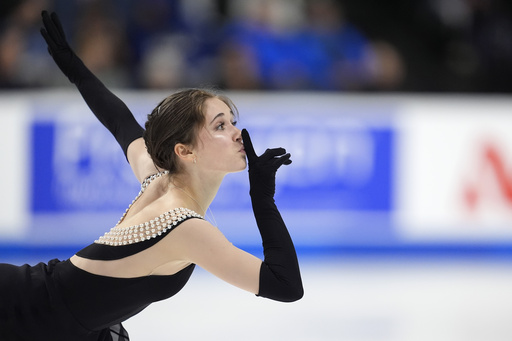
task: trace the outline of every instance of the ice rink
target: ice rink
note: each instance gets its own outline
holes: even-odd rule
[[[305,297],[299,302],[288,304],[269,301],[235,289],[199,269],[193,276],[189,284],[181,293],[167,301],[154,304],[125,324],[133,340],[309,340],[384,341],[499,341],[512,340],[512,325],[509,320],[512,315],[512,264],[508,262],[439,259],[435,260],[381,260],[369,259],[349,260],[319,259],[309,258],[302,263]]]
[[[508,262],[439,259],[427,260],[324,259],[309,258],[302,262],[305,297],[298,302],[287,304],[262,299],[233,288],[199,269],[193,276],[188,286],[181,293],[167,301],[152,305],[143,312],[125,323],[133,340],[303,340],[389,341],[503,341],[512,339],[512,325],[509,320],[512,315],[512,264]]]
[[[512,340],[512,325],[509,320],[512,315],[512,263],[510,259],[467,257],[420,257],[404,255],[381,256],[333,257],[301,257],[305,297],[296,303],[282,303],[256,297],[231,286],[198,267],[186,287],[177,295],[165,301],[156,303],[124,323],[133,341],[158,340],[271,340],[319,341],[324,340],[357,341],[503,341]],[[17,260],[3,257],[0,261],[37,262],[21,258]]]

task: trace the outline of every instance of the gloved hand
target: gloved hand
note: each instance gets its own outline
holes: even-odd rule
[[[53,13],[50,16],[47,11],[42,11],[42,18],[44,27],[40,31],[48,46],[48,51],[58,66],[64,74],[77,87],[88,106],[101,123],[112,133],[121,147],[126,157],[129,145],[135,140],[143,136],[143,129],[138,123],[129,109],[124,102],[111,92],[83,63],[68,45],[63,29],[57,14]]]
[[[43,23],[44,27],[40,31],[48,46],[48,51],[60,69],[74,85],[79,82],[81,77],[88,76],[90,72],[70,47],[68,43],[60,21],[56,13],[52,13],[49,15],[47,11],[43,11],[42,14]]]
[[[267,149],[261,156],[257,156],[254,150],[249,134],[246,129],[242,129],[242,136],[244,147],[248,161],[250,188],[250,192],[252,196],[257,190],[257,194],[274,197],[275,191],[275,175],[280,166],[284,165],[288,165],[292,163],[291,154],[286,152],[285,148],[279,148]]]
[[[281,165],[288,165],[292,162],[289,155],[284,148],[267,149],[260,157],[256,155],[249,135],[246,129],[242,129],[242,137],[249,165],[250,195],[255,219],[262,238],[264,257],[260,271],[259,291],[257,295],[281,301],[290,302],[300,299],[303,295],[302,282],[297,257],[293,243],[273,198],[275,191],[275,175]]]

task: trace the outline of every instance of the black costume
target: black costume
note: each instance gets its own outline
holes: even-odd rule
[[[120,323],[138,313],[153,302],[168,298],[180,291],[187,282],[193,272],[195,265],[190,265],[175,274],[166,276],[147,276],[132,278],[115,278],[91,274],[73,265],[70,260],[62,261],[55,259],[46,264],[40,263],[35,266],[24,265],[19,267],[7,264],[0,264],[0,340],[58,340],[123,341],[128,340],[128,335]],[[154,245],[184,221],[193,218],[199,218],[199,215],[178,210],[179,216],[176,223],[155,237],[128,245],[116,246],[94,243],[77,253],[80,257],[98,260],[109,260],[120,259],[140,252]]]
[[[63,261],[53,260],[46,264],[16,266],[0,263],[0,341],[20,340],[127,341],[129,336],[120,323],[141,311],[151,303],[173,296],[186,284],[194,268],[194,263],[171,276],[147,276],[132,278],[116,278],[92,274],[73,265],[70,260]],[[248,132],[243,129],[242,136],[249,166],[250,196],[258,228],[262,237],[264,256],[260,271],[258,296],[286,302],[298,300],[303,296],[302,282],[294,246],[274,201],[276,171],[282,164],[291,164],[290,155],[282,148],[268,149],[260,157],[255,154]],[[63,72],[76,86],[95,115],[115,137],[126,155],[130,143],[141,136],[144,132],[124,103],[107,89],[85,66],[69,47],[57,16],[43,12],[43,22],[45,27],[41,32],[47,43],[50,54]],[[109,261],[130,256],[151,247],[166,237],[172,238],[171,231],[185,220],[203,218],[192,211],[179,208],[160,215],[161,227],[151,231],[142,226],[138,232],[133,227],[127,227],[121,243],[116,234],[108,234],[76,254],[84,258]],[[152,182],[150,178],[142,184],[141,192]]]

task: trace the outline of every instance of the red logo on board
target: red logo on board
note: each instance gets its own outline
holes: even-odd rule
[[[512,169],[507,168],[505,153],[493,144],[487,143],[484,146],[480,155],[477,160],[479,165],[476,175],[473,181],[466,184],[463,194],[464,202],[465,206],[472,212],[476,212],[482,201],[488,199],[490,193],[493,201],[497,198],[500,203],[504,204],[512,209]],[[489,184],[493,184],[498,191],[493,190],[489,190]],[[493,191],[498,194],[491,193]]]

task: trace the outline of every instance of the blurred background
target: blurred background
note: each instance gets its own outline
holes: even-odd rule
[[[212,340],[472,340],[499,341],[512,339],[512,325],[507,321],[512,312],[512,145],[512,2],[504,0],[249,0],[109,0],[3,0],[0,5],[0,171],[3,187],[0,203],[0,261],[19,264],[67,258],[112,227],[140,189],[116,142],[91,113],[76,90],[55,65],[40,34],[42,9],[58,12],[71,46],[88,67],[129,106],[141,125],[156,103],[176,89],[186,87],[212,87],[222,90],[235,102],[240,113],[239,125],[250,130],[257,152],[271,146],[284,145],[292,154],[294,164],[279,171],[276,200],[298,249],[306,293],[304,299],[291,305],[262,300],[234,289],[199,268],[181,295],[152,306],[126,323],[132,339]],[[234,244],[261,257],[260,240],[250,206],[246,172],[228,175],[207,217],[218,226]]]
[[[512,58],[511,23],[512,4],[504,0],[392,0],[384,2],[375,0],[264,0],[244,1],[222,0],[111,0],[105,1],[83,0],[3,0],[0,9],[0,79],[2,88],[35,88],[68,85],[55,70],[39,34],[41,8],[59,12],[70,43],[91,69],[110,85],[123,88],[162,89],[213,84],[221,88],[239,90],[302,90],[394,92],[453,92],[506,93],[511,91]]]

